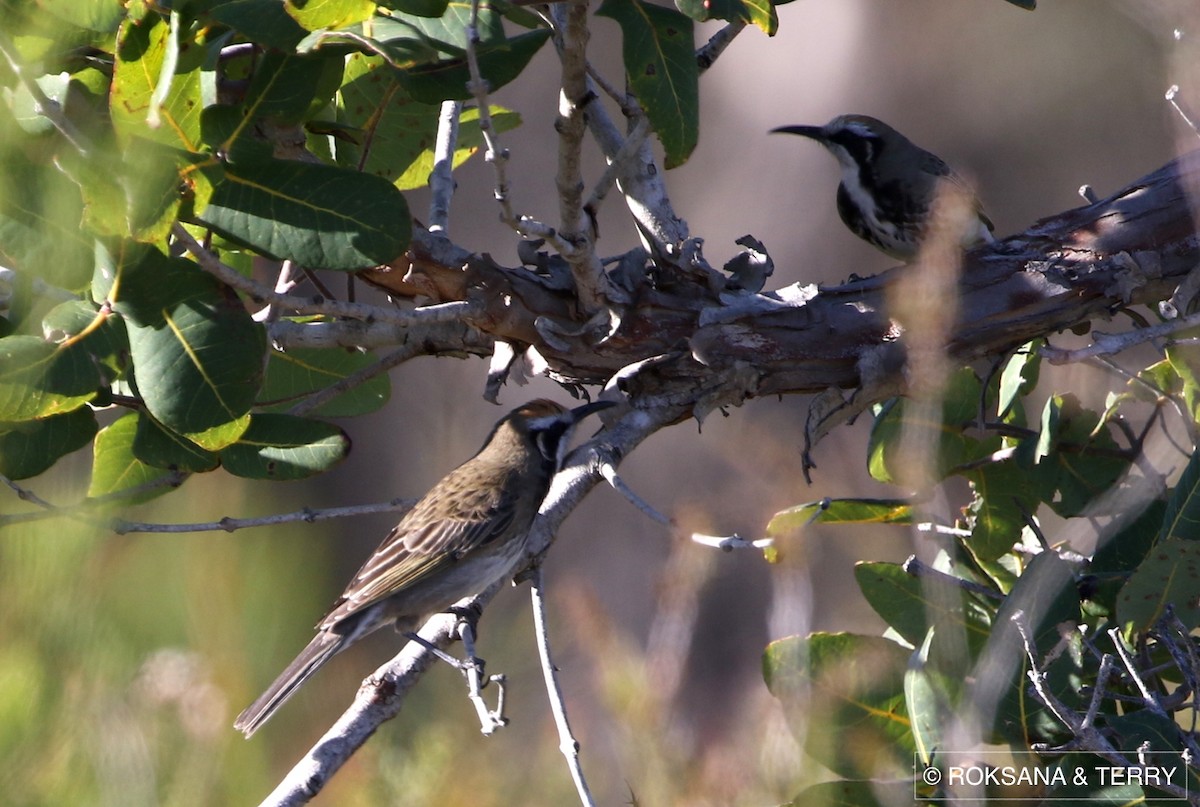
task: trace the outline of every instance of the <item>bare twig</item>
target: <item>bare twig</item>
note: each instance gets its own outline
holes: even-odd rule
[[[552,713],[559,736],[559,748],[565,759],[581,803],[586,807],[591,807],[595,803],[583,772],[579,754],[580,747],[571,730],[566,710],[565,700],[558,679],[558,669],[552,659],[547,628],[543,572],[539,564],[532,571],[530,578],[534,628],[544,679]]]
[[[327,520],[386,512],[405,511],[415,505],[416,499],[397,498],[385,503],[318,509],[306,508],[294,512],[251,518],[238,518],[226,517],[212,522],[180,523],[153,523],[129,521],[115,518],[110,524],[112,531],[118,534],[137,533],[182,533],[216,531],[232,532],[242,529],[297,522],[313,523]]]
[[[1165,95],[1166,100],[1169,102],[1186,124],[1195,133],[1200,137],[1200,128],[1198,128],[1194,118],[1184,107],[1178,96],[1180,88],[1176,85],[1172,85]]]
[[[695,543],[719,549],[725,552],[730,552],[735,550],[750,549],[762,550],[773,546],[774,538],[750,539],[745,539],[735,533],[728,536],[715,536],[699,533],[692,533],[690,540]]]
[[[994,600],[1003,601],[1004,595],[992,588],[938,570],[924,563],[914,555],[910,555],[902,565],[903,571],[916,578],[937,580],[975,594]]]
[[[407,361],[416,355],[415,345],[406,345],[382,357],[377,361],[308,396],[287,411],[289,415],[306,415],[345,392]]]
[[[697,50],[696,57],[699,69],[702,73],[710,68],[733,40],[746,26],[745,21],[737,20],[729,23],[712,36],[704,46]]]
[[[478,659],[475,652],[474,628],[469,620],[460,620],[458,630],[467,658],[464,668],[468,684],[468,697],[475,708],[480,722],[482,735],[489,736],[509,722],[504,715],[505,695],[505,676],[502,674],[490,676],[485,682],[496,684],[498,690],[497,705],[494,710],[488,707],[482,695],[482,689],[485,684],[482,678],[482,663]]]
[[[473,312],[473,305],[464,300],[423,307],[407,311],[398,309],[325,299],[312,300],[279,293],[245,277],[219,260],[215,255],[200,245],[182,225],[175,223],[172,228],[172,233],[196,259],[200,267],[231,287],[248,294],[255,301],[283,306],[301,313],[319,313],[371,322],[388,322],[404,325],[411,325],[459,320]]]
[[[297,284],[294,275],[297,267],[292,260],[284,260],[281,265],[274,289],[276,294],[288,294]],[[274,302],[253,314],[253,319],[259,322],[272,323],[278,320],[283,311],[283,307],[278,302]]]
[[[448,230],[450,205],[455,188],[455,182],[452,174],[453,160],[457,142],[459,121],[462,110],[462,102],[446,100],[441,104],[434,154],[434,166],[429,178],[431,196],[429,218],[429,231],[444,233]]]
[[[642,513],[658,523],[672,529],[677,526],[674,520],[660,512],[643,499],[622,480],[617,472],[614,462],[610,458],[602,461],[600,465],[600,473],[613,489],[622,495]]]
[[[1117,354],[1134,346],[1174,333],[1200,325],[1200,313],[1195,313],[1188,316],[1120,334],[1105,334],[1093,331],[1093,344],[1083,348],[1068,350],[1045,345],[1040,349],[1040,353],[1053,364],[1067,364],[1098,356]]]

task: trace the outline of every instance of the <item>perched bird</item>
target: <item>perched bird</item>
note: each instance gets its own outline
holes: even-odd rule
[[[890,256],[908,262],[916,256],[927,231],[928,218],[942,182],[948,181],[964,191],[974,208],[975,217],[963,234],[961,245],[966,248],[994,241],[991,232],[994,227],[966,182],[940,158],[916,145],[890,126],[872,117],[861,115],[840,115],[824,126],[786,126],[773,129],[772,133],[795,134],[815,140],[833,154],[841,166],[842,175],[837,194],[837,209],[843,221],[856,234]]]
[[[392,624],[400,634],[415,631],[427,618],[515,572],[533,520],[565,455],[574,427],[589,414],[613,405],[609,402],[594,402],[568,410],[550,400],[538,399],[517,408],[498,420],[480,451],[441,480],[391,530],[317,626],[317,635],[258,699],[240,714],[233,725],[249,737],[311,676],[330,658],[379,628]]]

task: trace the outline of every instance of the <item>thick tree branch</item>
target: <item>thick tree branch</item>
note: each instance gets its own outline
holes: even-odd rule
[[[622,368],[654,356],[674,355],[624,381],[625,390],[640,398],[697,403],[699,387],[729,397],[866,388],[865,397],[877,400],[902,390],[906,335],[885,311],[886,291],[908,270],[901,266],[875,276],[830,287],[790,287],[763,294],[741,294],[711,288],[709,283],[672,267],[650,266],[622,316],[619,330],[602,342],[590,328],[569,293],[534,271],[502,267],[484,255],[453,265],[440,262],[427,246],[437,244],[421,233],[404,261],[363,275],[398,296],[426,295],[437,302],[468,301],[480,312],[471,322],[492,337],[537,348],[556,378],[575,383],[600,383]],[[1200,185],[1200,151],[1171,163],[1101,201],[1044,219],[1024,232],[966,255],[960,286],[960,312],[947,347],[951,359],[966,361],[999,353],[1034,337],[1072,328],[1127,306],[1164,300],[1200,261],[1200,245],[1186,189]],[[552,340],[538,321],[559,323]]]

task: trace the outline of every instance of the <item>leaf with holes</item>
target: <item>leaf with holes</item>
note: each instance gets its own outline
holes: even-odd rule
[[[696,146],[699,130],[699,69],[695,58],[692,19],[674,10],[636,0],[604,0],[596,13],[615,20],[622,29],[624,65],[629,82],[666,151],[665,167],[669,169],[684,164]]]
[[[1134,632],[1146,631],[1163,616],[1169,606],[1188,629],[1200,627],[1200,541],[1171,538],[1156,543],[1122,589],[1117,601],[1118,621]]]

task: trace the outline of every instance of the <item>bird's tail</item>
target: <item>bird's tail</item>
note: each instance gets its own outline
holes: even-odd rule
[[[310,677],[331,658],[351,643],[346,636],[322,629],[314,638],[274,681],[267,690],[237,717],[233,726],[248,738],[273,715],[276,710]]]

